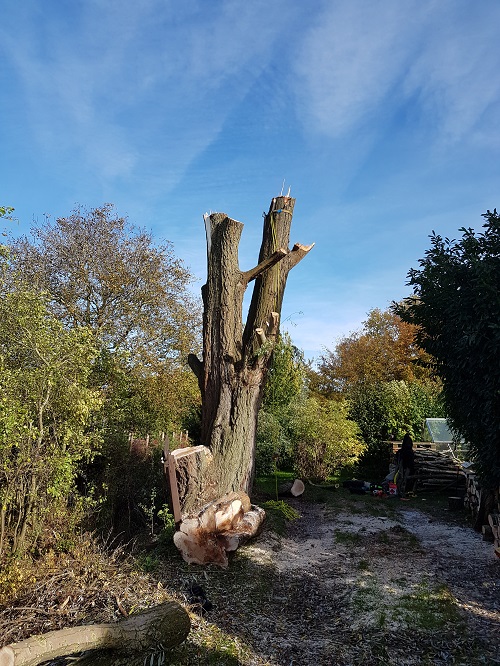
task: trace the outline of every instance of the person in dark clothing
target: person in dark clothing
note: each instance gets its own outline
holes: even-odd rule
[[[395,478],[398,490],[398,495],[404,499],[407,488],[409,477],[414,475],[415,470],[414,461],[413,442],[409,433],[406,433],[403,439],[401,446],[398,450],[395,455],[396,473]],[[411,482],[411,489],[413,490],[415,484]]]

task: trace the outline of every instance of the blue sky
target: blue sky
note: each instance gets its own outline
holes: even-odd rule
[[[291,241],[317,245],[290,274],[282,312],[283,325],[308,357],[317,357],[324,347],[332,349],[338,337],[360,327],[369,310],[407,296],[406,275],[428,248],[431,230],[456,238],[460,226],[481,227],[481,213],[500,205],[500,1],[491,0],[185,0],[3,0],[0,27],[1,137],[0,204],[14,206],[20,223],[13,228],[14,234],[26,233],[34,220],[68,215],[78,203],[90,208],[109,201],[135,225],[150,229],[157,240],[168,239],[199,280],[194,287],[197,293],[207,274],[203,212],[222,211],[245,224],[240,250],[240,267],[245,271],[256,263],[261,238],[262,213],[283,187],[297,198]]]

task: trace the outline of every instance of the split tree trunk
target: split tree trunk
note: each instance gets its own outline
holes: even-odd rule
[[[274,198],[264,220],[263,237],[257,266],[247,271],[241,271],[238,262],[238,248],[243,225],[220,212],[205,216],[207,239],[208,270],[207,281],[202,290],[204,310],[203,323],[203,361],[190,354],[189,363],[198,380],[202,398],[202,422],[201,443],[210,449],[213,457],[210,476],[206,478],[204,501],[211,501],[231,491],[249,492],[253,482],[257,417],[265,381],[279,330],[279,320],[284,292],[289,271],[314,247],[295,244],[292,250],[288,249],[292,217],[295,201],[292,197],[280,197]],[[244,294],[249,282],[254,280],[255,284],[245,328],[242,319],[242,309]]]
[[[36,666],[41,663],[55,658],[93,649],[115,649],[129,652],[144,651],[160,642],[165,649],[169,649],[184,641],[190,630],[190,620],[188,614],[181,605],[175,602],[166,602],[145,612],[114,623],[88,625],[72,627],[32,637],[20,642],[0,648],[0,666]]]
[[[266,514],[262,508],[252,505],[247,494],[242,492],[231,492],[217,501],[208,503],[197,513],[186,516],[180,525],[180,529],[174,534],[174,543],[181,552],[184,560],[189,563],[202,564],[212,563],[226,568],[228,564],[227,552],[232,552],[258,533]]]

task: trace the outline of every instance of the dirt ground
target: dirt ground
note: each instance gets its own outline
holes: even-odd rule
[[[301,518],[284,520],[283,513],[270,508],[261,535],[235,553],[228,568],[186,565],[170,542],[167,548],[122,558],[117,552],[97,558],[91,542],[88,549],[59,556],[48,576],[35,582],[32,590],[0,610],[0,645],[65,626],[118,620],[123,607],[132,614],[173,596],[189,610],[193,627],[186,641],[168,653],[159,645],[150,654],[115,657],[91,654],[56,664],[81,662],[87,666],[335,666],[500,665],[500,563],[492,546],[465,524],[463,513],[448,512],[446,503],[436,504],[432,497],[416,497],[408,501],[351,495],[345,490],[313,492],[308,486],[304,498],[286,500]],[[187,588],[200,584],[209,603],[201,607],[202,598],[194,599]],[[256,500],[265,507],[265,496]]]
[[[178,585],[194,580],[201,584],[215,607],[201,617],[193,614],[193,629],[187,642],[165,663],[180,664],[241,664],[252,666],[360,665],[475,664],[500,664],[500,563],[490,544],[470,528],[458,525],[451,514],[438,518],[426,510],[425,500],[379,500],[370,497],[356,498],[348,495],[335,504],[309,503],[299,499],[290,501],[302,517],[289,523],[285,534],[279,537],[267,529],[252,543],[239,551],[227,571],[198,567],[184,568]],[[214,630],[213,651],[206,649],[209,630]]]

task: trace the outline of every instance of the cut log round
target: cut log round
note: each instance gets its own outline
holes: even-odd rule
[[[190,620],[187,611],[177,602],[166,602],[142,613],[131,616],[116,623],[97,624],[72,627],[31,637],[23,641],[0,648],[0,666],[36,666],[40,663],[79,652],[96,649],[115,649],[129,652],[143,651],[160,642],[166,650],[184,641],[190,630]]]
[[[296,479],[292,482],[288,482],[281,485],[278,489],[278,494],[281,496],[290,496],[297,497],[303,494],[305,489],[305,485],[302,480]]]

